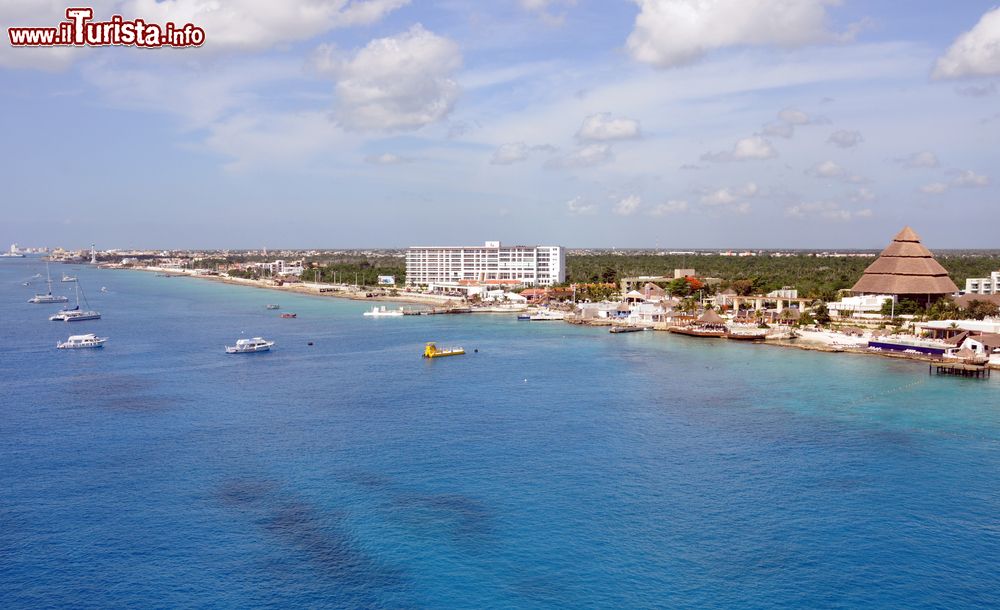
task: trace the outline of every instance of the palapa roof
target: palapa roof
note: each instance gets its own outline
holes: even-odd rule
[[[713,310],[708,310],[697,320],[699,324],[714,325],[721,325],[725,324],[725,320],[716,312]]]
[[[894,237],[892,242],[865,271],[852,290],[859,293],[899,295],[943,295],[952,293],[958,290],[948,273],[934,258],[932,253],[920,243],[920,238],[910,227],[906,227]]]

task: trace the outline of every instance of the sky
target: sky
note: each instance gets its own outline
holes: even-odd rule
[[[92,0],[95,17],[198,24],[207,37],[201,48],[12,48],[6,37],[0,46],[0,185],[0,244],[114,248],[337,248],[476,244],[488,240],[578,247],[735,248],[881,248],[904,226],[911,225],[930,248],[1000,248],[1000,7],[996,1],[875,0]],[[0,26],[52,26],[64,19],[65,4],[48,0],[1,0]]]

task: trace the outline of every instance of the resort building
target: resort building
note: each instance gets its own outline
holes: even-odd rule
[[[514,285],[549,286],[565,282],[566,275],[565,252],[562,246],[504,246],[498,241],[487,241],[483,246],[441,247],[409,247],[406,254],[406,284],[419,286],[444,285],[475,282],[497,285]]]
[[[996,271],[991,273],[989,277],[983,278],[970,278],[966,279],[965,294],[974,294],[987,295],[1000,294],[1000,271]]]
[[[867,269],[851,290],[858,295],[888,295],[900,299],[909,299],[925,305],[959,291],[949,276],[947,271],[935,260],[931,252],[921,244],[919,236],[910,228],[906,227],[895,236],[892,242]]]

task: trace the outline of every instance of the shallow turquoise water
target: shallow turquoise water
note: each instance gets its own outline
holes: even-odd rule
[[[269,292],[192,279],[73,267],[104,320],[70,325],[46,321],[53,306],[27,305],[32,289],[20,285],[44,266],[28,259],[0,262],[0,496],[0,606],[11,607],[289,606],[382,607],[996,607],[1000,602],[997,567],[1000,556],[1000,381],[931,378],[920,364],[647,333],[619,335],[557,323],[523,323],[504,315],[362,318],[366,304]],[[270,354],[226,356],[221,349],[245,332],[278,340]],[[53,345],[73,331],[111,336],[104,351],[56,351]],[[427,339],[480,352],[430,362],[418,357]],[[271,301],[300,316],[286,321],[263,308]]]

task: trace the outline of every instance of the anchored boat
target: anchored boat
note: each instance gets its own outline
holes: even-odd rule
[[[107,337],[98,337],[93,334],[88,334],[84,335],[76,335],[68,337],[66,341],[57,343],[57,349],[63,349],[101,348],[108,339]]]
[[[371,310],[363,313],[364,316],[373,317],[394,317],[403,316],[404,312],[401,310],[389,310],[384,306],[374,306]]]
[[[425,347],[423,357],[428,358],[446,357],[447,356],[462,355],[466,353],[462,347],[455,347],[442,349],[437,347],[434,342],[428,342]]]
[[[69,300],[67,296],[53,295],[52,292],[52,283],[48,262],[46,262],[47,285],[48,289],[46,294],[36,294],[33,298],[28,300],[29,303],[38,304],[65,303]]]
[[[266,340],[260,337],[255,337],[251,339],[239,339],[234,346],[226,346],[225,351],[230,354],[241,353],[252,353],[269,351],[276,342]]]

